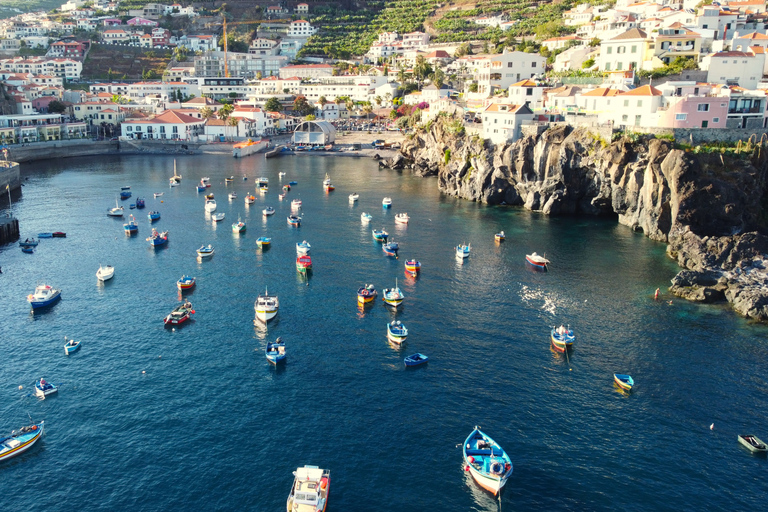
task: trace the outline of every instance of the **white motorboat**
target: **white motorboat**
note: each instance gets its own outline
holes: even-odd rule
[[[356,202],[359,198],[359,194],[355,193],[353,193],[349,195],[349,202],[352,203]]]
[[[117,198],[116,201],[116,206],[113,208],[109,209],[107,215],[110,216],[119,217],[123,217],[124,212],[124,208],[123,207],[119,205]]]
[[[302,201],[299,199],[294,199],[291,203],[292,208],[300,208],[302,205]]]
[[[207,199],[205,203],[205,210],[210,213],[214,212],[215,211],[217,207],[216,202],[214,199]]]
[[[164,193],[162,192],[160,193],[155,193],[153,194],[154,198],[156,198],[164,195]]]
[[[388,197],[384,197],[386,198],[383,198],[382,203],[383,208],[390,208],[392,204],[392,199]]]
[[[113,266],[109,265],[104,266],[100,265],[99,269],[97,270],[96,275],[99,281],[106,281],[112,278],[114,275],[115,270]]]
[[[223,213],[216,213],[212,215],[212,218],[213,222],[219,222],[225,219],[225,213],[221,212]]]
[[[407,213],[399,213],[395,215],[395,222],[397,223],[404,224],[408,224],[409,220],[409,217]]]
[[[298,256],[305,255],[309,254],[311,249],[311,245],[305,240],[301,242],[296,244],[296,248],[297,254]]]
[[[209,244],[209,245],[205,246],[205,245],[201,246],[197,251],[197,254],[200,259],[205,258],[212,257],[214,254],[214,250],[213,246]]]
[[[279,306],[279,301],[277,296],[271,296],[268,294],[268,290],[265,290],[265,295],[259,295],[254,305],[256,318],[263,322],[267,322],[276,316]]]
[[[275,210],[273,207],[267,206],[266,208],[262,210],[263,216],[267,217],[275,214]]]
[[[253,204],[255,201],[255,196],[251,195],[252,194],[247,194],[245,198],[245,204],[248,205]]]
[[[470,254],[471,248],[471,244],[461,244],[456,247],[456,256],[461,259],[468,258]]]
[[[237,199],[237,195],[236,192],[232,191],[234,192],[229,193],[228,197],[230,201],[231,200],[235,200]]]
[[[295,479],[287,501],[287,512],[324,512],[326,509],[330,483],[330,471],[322,469],[316,466],[305,466],[297,469],[294,473]]]
[[[180,185],[180,183],[174,179],[172,177],[169,181],[169,186],[172,187],[176,187]]]
[[[371,221],[372,217],[369,213],[364,212],[362,213],[361,214],[361,222],[365,224],[369,223]]]

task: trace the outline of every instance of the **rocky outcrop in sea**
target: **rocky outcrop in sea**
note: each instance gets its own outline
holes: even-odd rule
[[[447,194],[485,203],[514,205],[549,215],[615,215],[619,223],[641,231],[652,239],[669,243],[668,252],[684,269],[672,281],[671,292],[687,299],[708,302],[727,301],[743,316],[768,322],[768,240],[761,233],[763,226],[763,204],[768,165],[765,146],[752,144],[740,155],[677,150],[671,141],[635,134],[610,142],[586,128],[574,128],[564,125],[528,135],[513,143],[494,145],[475,136],[465,135],[460,121],[447,117],[439,117],[428,129],[422,129],[403,144],[399,155],[379,162],[381,166],[397,169],[410,169],[415,175],[437,177],[440,190]]]

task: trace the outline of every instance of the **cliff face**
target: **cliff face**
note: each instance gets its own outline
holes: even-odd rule
[[[688,278],[672,286],[672,291],[692,300],[702,300],[701,288],[709,286],[707,301],[730,300],[740,286],[730,273],[735,268],[753,266],[766,241],[758,234],[748,237],[739,234],[760,228],[764,183],[768,168],[764,148],[759,148],[745,158],[706,154],[695,155],[674,148],[670,142],[653,138],[622,139],[610,144],[586,129],[575,129],[565,126],[550,129],[537,136],[527,136],[511,144],[493,146],[478,138],[456,134],[457,124],[452,119],[439,118],[428,130],[420,131],[402,146],[400,155],[381,164],[393,168],[409,168],[419,176],[436,175],[442,192],[471,200],[494,204],[517,205],[549,215],[564,214],[615,215],[620,223],[642,231],[652,239],[670,243],[670,255],[689,271]],[[768,320],[768,291],[764,297],[756,298],[744,306],[752,318]],[[712,257],[714,247],[739,247],[731,256]],[[715,274],[725,279],[717,292],[710,281]],[[726,281],[735,285],[729,294],[723,286]],[[696,276],[700,275],[708,285],[696,284]],[[721,266],[727,260],[730,268]]]

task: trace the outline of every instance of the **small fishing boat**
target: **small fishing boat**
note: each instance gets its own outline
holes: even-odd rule
[[[475,427],[463,444],[463,454],[465,466],[479,486],[496,495],[500,493],[514,470],[509,456],[494,440]]]
[[[564,352],[568,349],[571,348],[575,340],[575,337],[572,330],[561,325],[558,328],[552,327],[551,332],[551,342],[554,349],[559,352]]]
[[[174,173],[170,180],[174,181],[179,182],[182,180],[182,176],[177,173],[176,165],[176,161],[174,158]]]
[[[183,275],[177,282],[177,287],[181,292],[189,290],[195,286],[196,282],[196,278],[191,276]]]
[[[397,257],[397,255],[399,248],[399,244],[394,241],[389,241],[382,245],[383,252],[389,256]]]
[[[377,295],[377,292],[373,284],[367,284],[362,287],[358,289],[357,294],[358,302],[362,304],[369,303],[373,301]]]
[[[297,257],[296,264],[297,270],[301,273],[306,273],[312,270],[312,261],[310,255],[302,255]]]
[[[260,248],[265,249],[269,247],[271,242],[271,238],[262,236],[257,238],[256,243]]]
[[[97,270],[96,275],[98,280],[103,282],[109,280],[114,276],[115,270],[113,266],[109,265],[103,265],[105,266],[100,265],[99,269]]]
[[[291,190],[291,185],[284,185],[282,188],[282,190],[286,192]]]
[[[229,193],[228,197],[230,201],[231,200],[235,200],[237,199],[237,195],[236,192],[232,191],[234,192]]]
[[[217,207],[216,202],[214,199],[207,199],[205,203],[205,211],[211,213],[215,211]]]
[[[145,240],[149,241],[151,246],[155,247],[164,246],[168,241],[168,231],[159,232],[153,228],[151,235]]]
[[[67,236],[65,232],[53,232],[52,234],[54,238],[66,238],[66,236]]]
[[[630,375],[622,374],[614,374],[614,380],[617,385],[623,390],[629,392],[631,391],[634,385],[634,381]]]
[[[131,197],[131,195],[132,195],[130,191],[121,191],[120,194],[120,198],[121,200],[125,200]]]
[[[210,192],[212,193],[209,193],[204,196],[206,200],[207,199],[212,200],[214,199],[214,193]]]
[[[123,207],[118,205],[118,202],[116,198],[116,205],[114,208],[110,208],[107,213],[108,216],[118,217],[122,217],[124,213],[124,209]]]
[[[281,180],[286,174],[285,172],[279,172],[279,179]]]
[[[233,175],[228,178],[225,178],[225,184],[228,184],[233,183],[234,179]]]
[[[335,190],[335,188],[332,184],[328,183],[327,185],[324,185],[324,189],[326,193],[328,193]]]
[[[201,183],[208,184],[209,184],[210,180],[210,177],[202,177],[201,179]]]
[[[39,423],[34,424],[12,431],[10,435],[6,436],[0,436],[0,461],[20,455],[30,449],[42,436],[44,429],[44,420]]]
[[[388,305],[396,308],[396,307],[400,306],[404,299],[404,295],[397,285],[397,280],[394,288],[385,288],[383,291],[383,301]]]
[[[155,193],[153,194],[154,198],[160,197],[164,195],[164,192],[160,192],[162,193]]]
[[[399,321],[395,321],[387,324],[387,337],[390,341],[399,345],[405,341],[408,334],[408,330],[403,323]]]
[[[80,349],[81,341],[76,341],[72,339],[68,340],[65,335],[65,343],[64,348],[66,356]]]
[[[129,207],[129,209],[133,210],[134,208],[135,210],[135,204],[130,204]]]
[[[269,342],[266,344],[265,353],[266,358],[271,364],[276,365],[284,361],[286,357],[285,345],[280,336],[273,342]]]
[[[205,191],[207,187],[203,184],[201,183],[196,186],[196,189],[198,193],[203,192]]]
[[[266,208],[262,210],[263,216],[267,217],[275,214],[275,210],[273,207],[269,206],[266,207]]]
[[[501,242],[505,240],[505,235],[504,231],[500,231],[502,232],[496,233],[494,237],[496,242]]]
[[[285,197],[285,193],[282,193],[278,195],[279,200],[281,200],[282,201]]]
[[[372,215],[368,214],[370,213],[362,212],[361,215],[361,221],[363,224],[367,224],[368,223],[372,220]]]
[[[269,181],[270,180],[266,177],[263,176],[259,178],[257,182],[257,188],[259,188],[263,186],[268,186]]]
[[[145,200],[141,198],[137,198],[135,204],[137,209],[143,209],[145,206]]]
[[[406,367],[411,367],[418,366],[424,364],[428,362],[428,356],[420,353],[415,354],[411,355],[404,358],[404,363]]]
[[[309,254],[311,249],[311,245],[305,240],[299,243],[296,243],[296,249],[297,255],[304,255]]]
[[[386,242],[388,237],[388,233],[382,229],[377,230],[375,228],[372,232],[372,235],[375,241]]]
[[[290,180],[289,185],[293,186],[297,185],[297,181],[291,181]]]
[[[172,179],[170,179],[169,182],[169,186],[171,187],[175,187],[180,186],[180,183]]]
[[[760,454],[768,452],[768,446],[755,436],[751,435],[738,435],[737,437],[739,442],[751,452],[754,453]]]
[[[206,245],[202,245],[197,251],[197,254],[199,258],[203,259],[204,258],[208,258],[213,256],[215,251],[213,246],[210,244]]]
[[[247,181],[248,179],[248,177],[244,175],[242,177],[243,181]]]
[[[20,247],[34,247],[38,246],[39,242],[39,241],[33,238],[28,238],[23,241],[20,241],[19,244]]]
[[[188,320],[191,314],[195,313],[190,302],[185,300],[181,305],[177,306],[173,311],[164,318],[164,324],[168,326],[173,325],[178,325],[182,324]]]
[[[41,308],[53,305],[61,299],[61,291],[48,285],[42,284],[36,287],[33,294],[28,295],[27,299],[33,309]]]
[[[292,208],[300,208],[302,205],[302,201],[299,199],[293,199],[291,203]]]
[[[29,254],[33,254],[34,252],[34,247],[25,246],[20,248],[23,253]]]
[[[53,234],[51,233],[38,233],[38,239],[44,239],[53,238]]]
[[[544,257],[539,255],[535,251],[531,254],[526,255],[526,262],[531,265],[536,269],[541,270],[548,270],[548,264],[551,262]]]
[[[469,257],[471,248],[471,244],[461,244],[456,247],[456,255],[457,257],[462,259],[467,258]]]
[[[409,222],[409,217],[407,213],[399,213],[395,215],[395,222],[397,223],[404,224],[408,224]]]
[[[301,222],[301,218],[296,215],[292,214],[287,217],[287,221],[290,225],[295,227],[299,227]]]
[[[218,222],[223,221],[225,217],[225,213],[221,212],[222,213],[216,213],[212,215],[212,221],[214,222]]]
[[[121,187],[121,191],[126,191],[131,189],[131,187],[129,186],[123,186],[125,187]]]
[[[148,219],[152,222],[159,220],[161,216],[160,212],[156,211],[150,211],[148,214]]]
[[[410,259],[412,260],[406,260],[405,265],[405,270],[411,274],[415,274],[419,272],[421,268],[421,266],[420,262],[414,259]]]
[[[247,194],[245,197],[245,203],[246,205],[253,204],[255,201],[255,196],[251,195],[252,194]]]
[[[130,235],[134,234],[138,232],[138,225],[133,215],[129,215],[129,222],[123,225],[125,233],[128,235]]]
[[[50,395],[57,393],[59,387],[49,382],[42,378],[40,380],[35,382],[35,395],[43,399]]]
[[[233,233],[241,234],[245,232],[246,230],[246,223],[244,222],[239,218],[238,217],[238,222],[232,224],[232,229]]]
[[[383,198],[382,205],[385,209],[391,208],[392,203],[392,199],[388,197],[384,197],[386,198]]]
[[[331,180],[328,173],[326,173],[325,178],[323,182],[323,187],[327,187],[327,186],[331,185]]]
[[[295,479],[287,500],[287,512],[326,512],[330,481],[330,471],[322,469],[316,466],[310,466],[309,465],[299,468],[293,472]]]
[[[261,195],[264,195],[268,193],[268,187],[266,186],[262,186],[258,188]]]
[[[359,194],[355,193],[353,193],[348,196],[349,198],[349,202],[352,203],[356,202],[359,198]]]
[[[279,301],[277,296],[271,296],[268,294],[268,290],[265,290],[265,295],[259,295],[254,305],[255,313],[256,318],[266,323],[277,315],[279,306]]]

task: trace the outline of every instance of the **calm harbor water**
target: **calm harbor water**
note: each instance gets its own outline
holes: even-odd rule
[[[721,307],[651,300],[656,286],[665,289],[677,266],[663,255],[665,247],[607,219],[545,217],[518,209],[490,207],[442,196],[435,181],[380,170],[368,159],[297,156],[265,160],[261,155],[239,160],[217,155],[178,158],[182,186],[169,189],[173,159],[153,156],[65,160],[23,165],[24,195],[13,207],[24,237],[61,229],[68,238],[42,240],[34,255],[23,254],[16,246],[0,247],[0,319],[5,344],[0,389],[0,430],[5,432],[34,420],[46,420],[46,437],[28,453],[0,465],[4,511],[52,510],[283,510],[295,467],[310,463],[331,470],[330,511],[440,510],[759,510],[768,494],[767,460],[751,456],[735,441],[738,433],[753,433],[766,440],[766,327],[751,325]],[[516,468],[499,504],[463,471],[460,444],[476,424],[508,450]],[[403,349],[386,342],[386,323],[396,316],[378,300],[372,308],[358,309],[355,291],[366,282],[389,288],[397,282],[407,297],[397,316],[411,331]],[[193,321],[172,332],[161,320],[179,301],[175,281],[184,273],[197,276],[197,288],[188,295],[196,311]],[[62,289],[62,301],[49,311],[32,314],[25,299],[39,281]],[[253,300],[267,287],[280,298],[280,313],[266,328],[254,324]],[[549,327],[569,323],[578,335],[569,359],[549,349]],[[224,222],[213,224],[194,185],[208,175]],[[288,362],[275,370],[263,357],[265,342],[279,336],[287,342]],[[295,271],[295,242],[311,242],[314,273],[306,280]],[[383,226],[401,246],[400,260],[386,257],[370,233]],[[150,249],[148,210],[162,212],[156,227],[170,232],[166,249]],[[42,376],[61,385],[59,395],[41,402],[29,394],[34,380]],[[124,220],[106,217],[122,185],[132,186]],[[262,175],[270,179],[270,192],[248,208],[243,199]],[[523,261],[534,250],[553,261],[549,273],[534,273]],[[631,396],[613,388],[612,373],[631,373],[637,385]],[[303,223],[297,230],[285,222],[292,198],[303,200]],[[431,357],[427,366],[405,371],[402,358],[418,351]],[[420,278],[405,278],[403,262],[412,256],[422,261]],[[94,275],[100,263],[116,267],[114,280],[100,285]],[[84,341],[81,350],[68,358],[63,351],[64,335]],[[203,242],[216,246],[212,260],[197,263],[195,251]],[[138,236],[126,237],[121,225],[134,212],[140,225]],[[464,264],[456,262],[453,246],[471,242],[472,254]],[[262,253],[254,243],[260,235],[272,236],[272,247]],[[412,219],[407,227],[394,224],[394,214],[405,210]],[[327,196],[320,186],[327,171],[337,189]],[[283,201],[278,200],[280,184],[298,182]],[[240,237],[230,227],[240,216],[248,225]],[[128,210],[137,196],[147,199],[145,210]],[[508,241],[496,245],[492,235],[503,228]],[[270,204],[278,213],[265,220],[260,211]],[[382,210],[382,197],[393,197],[393,209]],[[363,210],[373,214],[371,225],[360,224]],[[349,193],[359,192],[359,203],[348,204]]]

